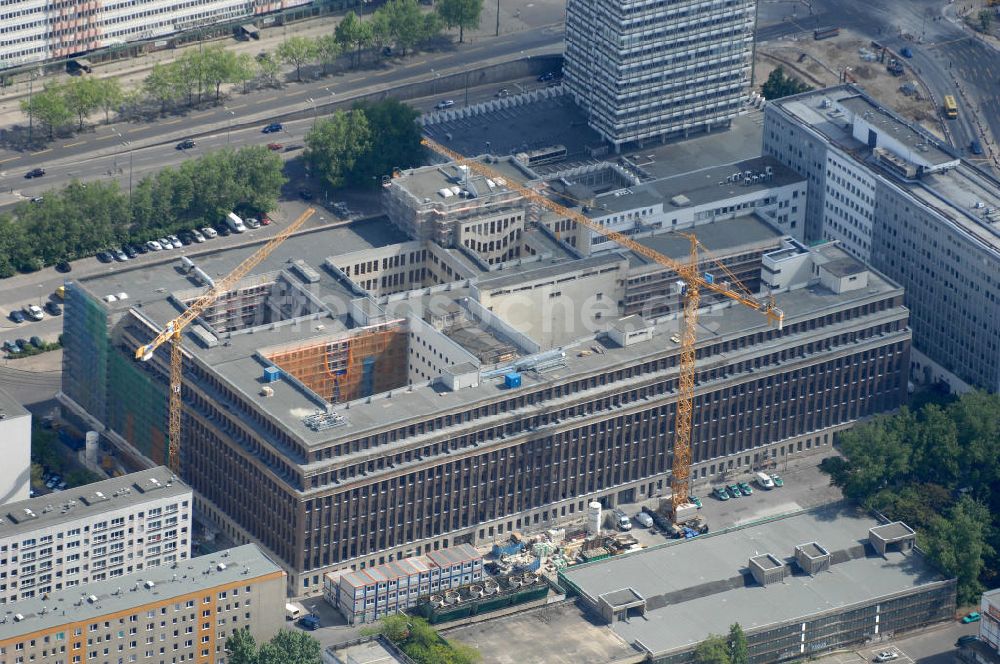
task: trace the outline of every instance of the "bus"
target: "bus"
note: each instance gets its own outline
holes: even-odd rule
[[[945,116],[948,118],[957,118],[958,112],[957,104],[954,95],[945,95],[943,106]]]

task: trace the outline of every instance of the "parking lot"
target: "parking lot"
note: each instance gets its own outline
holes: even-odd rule
[[[825,664],[862,664],[873,663],[878,654],[885,651],[896,653],[897,657],[891,660],[890,664],[952,664],[959,661],[956,643],[959,637],[978,633],[978,624],[964,624],[956,620],[910,634],[905,634],[897,639],[889,639],[880,643],[874,643],[852,650],[835,653],[822,657],[816,660]]]

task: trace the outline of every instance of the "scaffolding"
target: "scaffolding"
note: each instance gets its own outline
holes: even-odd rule
[[[393,321],[369,327],[353,330],[347,335],[320,341],[315,340],[268,354],[267,359],[292,376],[329,403],[347,402],[404,386],[408,383],[407,332],[402,321]]]

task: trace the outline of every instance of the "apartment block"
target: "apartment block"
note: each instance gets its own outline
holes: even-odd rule
[[[869,97],[859,86],[843,85],[771,101],[765,109],[764,152],[801,174],[808,181],[808,201],[805,226],[788,231],[803,241],[838,240],[844,249],[903,285],[911,315],[914,345],[912,379],[920,381],[945,381],[954,391],[975,387],[996,391],[1000,386],[1000,305],[995,290],[1000,278],[1000,181],[957,156],[952,149],[920,127],[907,122]]]
[[[0,623],[0,659],[6,662],[44,662],[48,664],[73,664],[101,662],[144,662],[167,664],[182,662],[224,664],[226,660],[225,639],[238,630],[247,628],[258,643],[269,639],[284,626],[284,572],[254,545],[245,545],[173,565],[132,572],[119,578],[94,581],[78,588],[55,591],[48,595],[19,601]]]
[[[756,0],[717,0],[709,3],[684,0],[667,4],[650,0],[569,0],[566,10],[565,86],[589,117],[589,125],[618,150],[624,145],[726,128],[747,99],[751,70],[756,11]]]
[[[0,603],[20,605],[23,601],[100,581],[119,579],[131,574],[180,563],[190,558],[192,490],[163,466],[6,505],[0,523]]]
[[[425,555],[407,558],[361,570],[327,573],[324,578],[324,598],[346,618],[350,624],[375,622],[382,617],[414,607],[419,599],[434,593],[440,593],[483,581],[483,558],[471,545],[463,544],[452,548],[429,552]]]
[[[0,451],[5,461],[0,470],[0,505],[28,499],[30,489],[31,414],[17,401],[7,393],[0,389],[0,447]]]

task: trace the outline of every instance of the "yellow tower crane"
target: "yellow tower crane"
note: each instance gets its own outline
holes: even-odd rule
[[[169,340],[171,344],[170,365],[168,444],[168,466],[177,474],[180,470],[182,365],[181,343],[183,330],[223,295],[228,292],[255,267],[265,259],[281,244],[304,224],[315,212],[315,208],[309,208],[293,222],[283,229],[223,278],[215,283],[179,316],[167,323],[154,339],[136,349],[135,356],[136,360],[149,361],[159,347]]]
[[[621,233],[607,229],[583,214],[556,203],[537,191],[512,181],[483,163],[468,158],[425,137],[422,143],[435,152],[487,178],[504,181],[506,186],[539,205],[553,212],[612,240],[618,244],[677,273],[685,284],[683,295],[683,327],[680,340],[679,387],[676,410],[675,434],[671,484],[673,512],[676,516],[678,507],[688,502],[690,481],[692,417],[696,369],[696,330],[701,290],[710,291],[735,301],[751,309],[761,312],[781,329],[784,313],[774,306],[773,298],[758,299],[724,266],[718,265],[726,275],[728,283],[716,283],[712,275],[698,272],[698,241],[694,235],[686,235],[691,244],[689,263],[682,263],[638,243]]]

